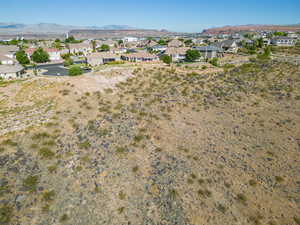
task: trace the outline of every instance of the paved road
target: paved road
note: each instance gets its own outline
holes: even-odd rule
[[[46,70],[46,72],[43,72],[42,75],[57,76],[68,76],[69,74],[69,70],[63,66],[63,63],[58,63],[56,64],[51,64],[37,65],[36,68],[39,69]],[[77,61],[73,63],[75,64],[79,64],[84,62],[82,61]],[[86,69],[85,68],[84,73],[90,72],[92,70],[88,69]]]
[[[48,66],[38,67],[39,69],[48,70],[45,72],[41,74],[45,75],[60,76],[65,76],[69,75],[69,73],[68,69],[64,68],[63,65],[50,65]]]

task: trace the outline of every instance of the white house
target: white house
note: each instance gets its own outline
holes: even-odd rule
[[[89,43],[76,43],[74,44],[69,44],[69,49],[71,54],[79,54],[81,53],[86,56],[87,55],[91,53],[92,53],[93,49],[92,45]]]
[[[0,53],[0,64],[5,65],[10,65],[14,64],[14,60],[12,58],[5,56],[7,55],[1,55]]]
[[[276,37],[271,40],[271,42],[273,45],[280,46],[294,46],[296,42],[296,39],[284,36],[278,36],[280,37]]]
[[[195,47],[194,49],[199,51],[203,57],[209,59],[223,56],[223,49],[216,46],[210,45],[211,46],[207,46]]]
[[[21,65],[0,65],[0,78],[5,79],[12,79],[21,78],[23,73],[24,69]]]
[[[116,61],[121,61],[120,56],[117,55],[113,53],[109,52],[99,52],[97,53],[93,53],[88,56],[87,57],[87,63],[92,66],[102,65],[103,64]]]
[[[193,44],[200,45],[205,44],[204,39],[194,39],[192,40]]]
[[[171,48],[177,48],[185,46],[183,45],[185,44],[181,41],[177,39],[175,39],[171,40],[168,44],[168,47]]]
[[[18,46],[12,45],[0,45],[0,55],[3,55],[12,59],[16,58],[15,57],[16,52],[19,50]]]
[[[109,49],[111,50],[109,52],[116,54],[122,54],[127,52],[127,48],[113,48],[115,47]]]
[[[61,60],[61,51],[57,49],[53,48],[46,48],[42,50],[46,51],[49,55],[49,60],[52,61],[57,61]],[[38,49],[32,48],[28,48],[30,49],[26,49],[26,51],[25,51],[28,56],[29,57],[33,56],[31,55]]]
[[[238,49],[238,45],[236,41],[237,40],[224,40],[226,41],[219,42],[215,44],[213,44],[219,48],[223,49],[224,52],[231,53],[237,53]]]
[[[287,36],[290,38],[298,38],[298,34],[294,32],[290,31],[287,33]]]
[[[152,47],[151,47],[153,51],[156,51],[161,52],[166,51],[167,47],[167,46],[160,45],[156,45]]]
[[[172,57],[172,61],[175,62],[184,60],[186,57],[186,51],[190,49],[187,47],[182,47],[178,48],[172,47],[171,48],[167,48],[167,49],[164,54],[168,55]]]
[[[49,57],[50,61],[57,61],[61,60],[61,52],[58,50],[54,48],[48,48],[44,50],[49,54]]]
[[[132,62],[148,62],[159,61],[159,60],[158,56],[145,52],[135,52],[137,53],[124,54],[120,57],[124,60]]]
[[[122,39],[124,43],[133,42],[137,42],[138,40],[138,38],[136,37],[125,37]]]

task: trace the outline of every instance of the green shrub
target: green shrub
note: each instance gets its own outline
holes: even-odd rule
[[[43,194],[42,199],[45,201],[50,201],[54,200],[55,195],[55,191],[51,190],[53,191],[45,191]]]
[[[168,55],[162,55],[160,58],[160,60],[169,65],[172,63],[172,57]]]
[[[218,58],[214,58],[212,59],[208,62],[214,66],[218,67],[219,65],[219,59]]]
[[[73,65],[74,62],[73,61],[71,58],[67,58],[66,60],[65,58],[64,65],[65,67],[69,67],[69,66]]]
[[[63,223],[64,222],[66,222],[69,218],[67,214],[63,214],[60,218],[59,221]]]
[[[10,224],[11,219],[13,210],[12,207],[11,207],[7,205],[2,205],[4,206],[0,206],[0,224],[2,225],[6,225]]]
[[[2,144],[3,145],[16,146],[17,146],[17,143],[11,140],[11,139],[7,139],[3,141]]]
[[[247,199],[245,195],[240,193],[240,194],[237,195],[237,200],[244,204],[246,204]]]
[[[79,143],[78,145],[80,149],[87,149],[91,147],[91,145],[89,141],[84,141],[86,142]]]
[[[77,65],[73,66],[69,69],[69,75],[72,76],[77,76],[83,74],[83,71],[80,66],[75,66]]]
[[[29,176],[25,179],[23,181],[23,186],[27,191],[34,192],[37,190],[37,186],[39,182],[39,177],[37,175],[33,176],[31,175]]]
[[[55,153],[48,148],[44,147],[45,148],[41,148],[39,151],[39,155],[43,158],[46,159],[50,159],[54,157],[55,155]]]

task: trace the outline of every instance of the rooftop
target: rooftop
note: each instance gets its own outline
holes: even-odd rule
[[[22,71],[24,68],[23,66],[19,65],[0,65],[0,73],[14,73]]]

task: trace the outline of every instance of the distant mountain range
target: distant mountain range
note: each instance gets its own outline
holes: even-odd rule
[[[293,31],[297,32],[300,31],[300,24],[282,25],[266,25],[254,24],[250,24],[248,25],[242,25],[230,26],[216,27],[208,29],[203,30],[203,33],[206,34],[211,34],[230,33],[248,31],[258,31],[262,30],[271,31]]]
[[[107,25],[99,27],[95,26],[81,26],[63,25],[51,23],[28,24],[14,23],[0,23],[0,34],[30,34],[34,33],[53,34],[59,34],[66,33],[72,30],[81,30],[79,29],[87,30],[85,29],[94,30],[126,30],[137,29],[126,25]]]

